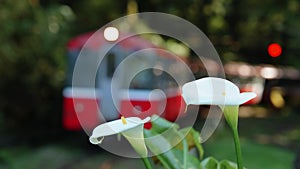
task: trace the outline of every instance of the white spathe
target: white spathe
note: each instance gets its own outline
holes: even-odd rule
[[[105,123],[98,126],[93,130],[92,135],[89,140],[93,144],[100,144],[103,140],[105,136],[108,136],[121,133],[129,142],[139,155],[143,157],[147,156],[147,149],[144,140],[143,128],[144,123],[149,122],[152,118],[148,117],[144,119],[143,120],[137,117],[130,117],[128,118],[120,119]]]
[[[225,79],[213,77],[207,77],[201,79],[190,82],[187,83],[183,85],[182,90],[182,95],[187,105],[191,104],[196,105],[220,105],[218,106],[227,105],[239,105],[244,103],[256,97],[256,93],[252,92],[246,92],[240,93],[239,88],[233,83]]]
[[[98,144],[102,142],[97,140],[99,139],[97,138],[101,138],[103,137],[112,135],[124,132],[125,131],[129,130],[150,121],[150,119],[152,118],[148,117],[143,120],[137,117],[128,117],[130,118],[125,118],[125,119],[127,123],[125,124],[123,123],[121,119],[116,120],[102,124],[98,126],[93,130],[92,135],[91,137],[90,135],[90,142],[93,144]]]

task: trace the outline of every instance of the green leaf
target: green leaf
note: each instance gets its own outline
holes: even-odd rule
[[[187,141],[190,148],[192,147],[196,147],[199,154],[199,158],[200,160],[203,159],[204,154],[204,150],[201,144],[199,143],[201,142],[200,133],[191,127],[187,127],[180,130],[181,135],[182,134],[186,134],[185,138],[186,138]]]
[[[236,163],[226,160],[222,160],[221,162],[218,161],[212,157],[209,157],[205,159],[200,163],[200,169],[236,169],[238,168]],[[245,167],[244,169],[246,169]]]
[[[175,123],[173,123],[167,120],[156,115],[153,115],[151,118],[152,126],[151,130],[153,130],[159,133],[162,133],[167,130],[171,128],[179,129],[179,125]]]
[[[173,147],[179,144],[182,140],[182,134],[178,131],[179,127],[177,124],[170,122],[156,115],[153,115],[151,118],[152,126],[150,134],[148,131],[147,134],[148,134],[147,139],[157,142],[156,137],[156,136],[161,135],[169,143],[171,147]],[[165,149],[169,149],[167,150],[171,149],[165,146],[164,150]],[[158,152],[156,152],[156,154],[161,154]],[[163,144],[158,142],[157,144]],[[146,129],[145,131],[147,131]],[[163,153],[162,151],[161,153]]]
[[[203,155],[203,149],[200,143],[200,134],[191,127],[189,127],[179,130],[179,126],[176,124],[168,121],[155,115],[152,118],[152,126],[151,130],[144,130],[145,140],[147,146],[152,153],[157,156],[158,159],[165,168],[170,169],[178,169],[189,168],[194,169],[192,168],[198,169],[200,165],[200,160],[196,157],[187,152],[189,147],[196,147],[200,154],[201,159]]]
[[[152,130],[144,130],[144,133],[146,137],[145,140],[147,146],[154,155],[158,156],[158,158],[164,166],[166,168],[177,169],[181,169],[180,166],[180,161],[176,157],[171,151],[165,151],[171,149],[171,145],[168,140],[158,133]]]
[[[220,162],[220,169],[237,169],[237,165],[234,163],[227,160],[224,160]]]
[[[146,137],[154,138],[155,139],[150,139],[146,138],[145,140],[147,146],[150,150],[152,152],[155,154],[159,154],[157,156],[159,160],[165,168],[176,169],[183,169],[184,163],[184,154],[183,150],[177,148],[173,148],[168,151],[165,152],[166,148],[170,148],[171,144],[169,143],[168,139],[159,134],[154,131],[148,130],[143,131],[145,132]],[[199,160],[195,157],[190,154],[187,154],[186,158],[187,168],[195,169],[199,168]],[[164,153],[161,154],[161,152],[164,152]]]
[[[219,165],[218,161],[212,157],[209,157],[205,159],[200,163],[200,169],[218,169]]]
[[[220,163],[220,169],[237,169],[238,167],[236,163],[226,160],[222,160]],[[247,169],[245,167],[242,168]]]
[[[187,154],[187,168],[190,169],[198,169],[200,165],[200,163],[199,159],[194,156],[190,154]],[[175,148],[171,150],[172,152],[176,157],[177,158],[179,159],[181,164],[183,164],[183,161],[180,159],[183,159],[183,151],[179,149]]]
[[[160,154],[164,153],[168,151],[174,147],[176,146],[172,144],[174,142],[170,141],[170,137],[166,137],[163,135],[152,130],[144,130],[145,137],[145,141],[148,148],[149,147],[152,153],[156,155],[156,154]],[[177,136],[173,136],[174,139]],[[176,139],[178,139],[177,137]]]

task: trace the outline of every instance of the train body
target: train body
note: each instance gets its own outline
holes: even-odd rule
[[[93,32],[80,35],[70,40],[67,46],[67,57],[68,62],[67,81],[66,86],[63,90],[63,127],[68,130],[79,130],[83,128],[89,131],[101,123],[119,118],[122,116],[127,117],[136,116],[144,118],[153,114],[157,114],[173,122],[179,116],[183,114],[185,105],[180,93],[180,85],[178,85],[178,79],[182,83],[189,81],[190,77],[186,76],[182,67],[183,60],[155,46],[151,43],[138,36],[131,36],[114,45],[109,51],[98,66],[94,85],[86,83],[87,80],[84,74],[78,75],[79,79],[76,79],[76,84],[73,83],[74,79],[74,68],[83,48],[90,55],[97,55],[102,51],[106,50],[112,42],[106,41],[104,37],[100,37],[98,41],[90,43],[89,47],[84,46],[93,34]],[[78,73],[82,72],[94,62],[90,57],[86,57],[85,64]],[[112,94],[112,84],[118,86],[118,91]],[[119,68],[119,73],[117,82],[113,82],[116,75],[115,72]],[[177,76],[176,80],[171,76]],[[122,38],[122,33],[119,34]]]

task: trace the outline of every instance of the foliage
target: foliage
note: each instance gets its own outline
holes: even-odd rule
[[[0,34],[0,76],[2,79],[0,82],[1,101],[0,106],[1,113],[5,114],[0,116],[5,118],[5,126],[11,130],[29,127],[40,126],[47,126],[53,128],[58,127],[60,123],[58,120],[61,111],[60,102],[60,90],[63,84],[65,76],[65,44],[68,37],[69,24],[73,17],[70,8],[66,6],[55,4],[44,7],[39,4],[38,1],[22,1],[17,3],[7,0],[1,1],[0,10],[1,33]]]
[[[76,15],[76,19],[73,24],[71,28],[73,33],[74,32],[77,34],[88,31],[94,31],[98,29],[102,26],[122,16],[127,13],[126,12],[126,5],[127,5],[126,1],[117,1],[119,2],[108,0],[100,0],[102,1],[94,0],[86,0],[84,1],[77,1],[73,2],[67,1],[72,9],[72,10]]]
[[[38,169],[42,168],[49,169],[59,169],[65,167],[72,169],[83,169],[81,168],[90,169],[98,168],[108,165],[115,169],[130,168],[134,169],[139,168],[144,168],[144,167],[140,159],[133,159],[123,158],[107,153],[103,153],[103,151],[96,147],[95,152],[87,150],[85,146],[82,146],[82,142],[73,142],[73,144],[56,144],[28,147],[18,146],[0,149],[0,168],[18,169],[20,168],[27,169]],[[245,164],[249,169],[273,169],[292,168],[292,163],[295,155],[291,152],[273,145],[271,146],[261,145],[243,140],[242,145],[244,158],[246,159]],[[204,144],[206,152],[206,156],[205,159],[212,155],[217,159],[225,159],[234,160],[235,156],[234,149],[230,148],[234,145],[229,131],[223,130],[219,130],[216,134]],[[47,165],[44,161],[48,161],[52,164]],[[160,169],[159,164],[156,168]]]
[[[299,59],[297,56],[298,50],[297,45],[300,41],[298,30],[300,25],[299,18],[299,14],[298,10],[300,5],[298,1],[294,0],[280,1],[281,0],[272,1],[246,0],[242,1],[236,0],[218,0],[204,1],[200,0],[180,1],[176,1],[172,3],[168,3],[168,1],[137,1],[140,5],[140,11],[156,11],[170,13],[184,18],[190,21],[200,28],[209,38],[217,49],[223,61],[245,61],[254,64],[269,63],[279,65],[290,65],[300,68]],[[267,55],[267,46],[273,42],[277,42],[283,46],[283,53],[281,57],[274,59]]]
[[[258,169],[262,168],[267,169],[273,169],[292,168],[294,158],[294,154],[290,151],[284,148],[281,148],[264,144],[256,144],[245,139],[241,141],[245,166],[250,169],[253,168],[253,169],[257,168]],[[235,160],[235,150],[231,148],[234,144],[232,139],[228,137],[231,134],[225,128],[221,133],[217,134],[207,142],[205,142],[206,154],[208,156],[213,156],[217,159],[223,159],[225,158],[229,160]]]
[[[198,169],[236,169],[237,165],[234,163],[227,160],[218,161],[212,157],[210,157],[203,159],[204,150],[200,142],[200,135],[197,131],[190,127],[181,129],[180,130],[178,124],[172,123],[157,116],[154,116],[152,123],[152,128],[149,130],[144,130],[145,135],[146,139],[146,144],[152,153],[159,154],[155,156],[163,167],[167,169],[181,169],[185,168]],[[183,139],[174,147],[170,150],[161,154],[165,147],[171,147],[176,141],[178,137]],[[195,148],[197,153],[192,153],[187,151],[192,149]],[[171,134],[164,134],[171,130]],[[148,140],[147,138],[151,138],[152,137],[156,138]],[[199,154],[199,156],[196,155]]]

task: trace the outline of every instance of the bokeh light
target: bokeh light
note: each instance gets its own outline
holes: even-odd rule
[[[117,28],[113,27],[107,27],[106,29],[105,27],[104,34],[104,38],[108,41],[116,41],[119,37],[119,30]]]
[[[282,49],[281,45],[280,45],[277,43],[273,43],[269,45],[268,48],[268,53],[270,56],[275,58],[280,56],[282,53]]]

